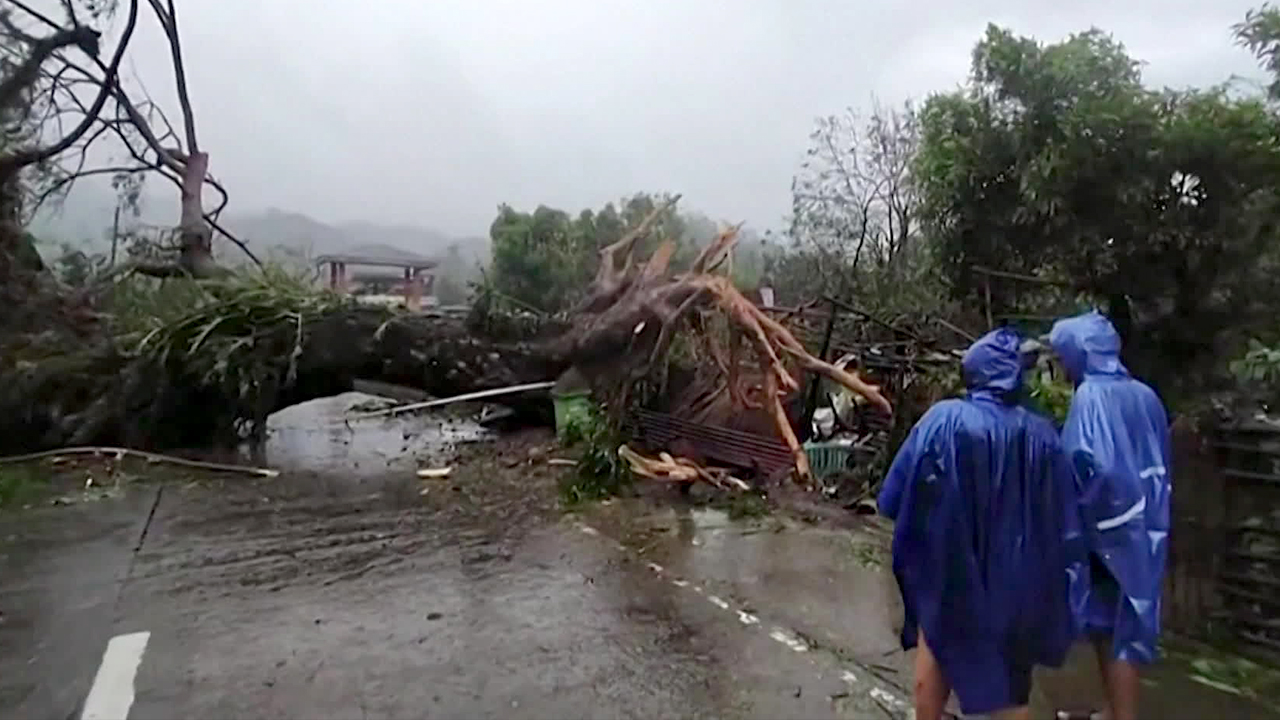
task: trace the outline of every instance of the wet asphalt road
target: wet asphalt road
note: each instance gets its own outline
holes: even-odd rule
[[[727,590],[722,597],[675,561],[665,568],[625,541],[637,536],[609,519],[526,511],[521,498],[468,507],[456,492],[442,502],[420,502],[415,481],[385,483],[386,466],[355,470],[349,450],[330,459],[350,470],[344,477],[264,480],[228,479],[218,483],[134,485],[121,498],[28,512],[8,525],[0,569],[0,718],[76,718],[104,707],[128,707],[128,718],[570,718],[877,718],[901,716],[901,695],[836,653],[826,652]],[[139,658],[105,651],[112,637],[146,638]]]
[[[634,501],[609,502],[568,517],[557,507],[552,467],[525,461],[528,444],[476,444],[468,457],[456,458],[457,443],[483,436],[466,422],[409,420],[352,428],[315,418],[302,406],[275,423],[266,461],[286,471],[280,478],[130,483],[118,497],[0,516],[0,719],[119,718],[904,718],[911,660],[895,647],[900,613],[885,551],[884,529],[872,521],[860,532],[836,531],[776,517],[732,522],[722,512]],[[1148,676],[1143,717],[1165,720],[1277,717],[1269,709],[1189,680],[1164,664]],[[1097,702],[1096,672],[1085,656],[1063,671],[1042,673],[1033,698],[1039,718],[1061,705]],[[413,469],[453,464],[456,470],[448,480],[416,481]],[[355,398],[336,400],[337,414]]]
[[[291,530],[295,513],[316,514],[316,505],[229,499],[225,492],[171,486],[146,490],[117,503],[72,511],[87,519],[115,515],[114,522],[86,523],[84,536],[31,536],[44,547],[32,565],[4,568],[5,576],[28,579],[0,594],[4,654],[0,662],[0,702],[6,718],[78,718],[109,637],[143,631],[151,633],[136,676],[130,718],[325,717],[636,717],[885,717],[870,698],[855,698],[838,660],[818,652],[800,652],[695,591],[675,585],[610,542],[569,520],[531,527],[470,527],[425,513],[407,513],[365,501],[363,508],[327,506],[332,518],[322,529],[307,521],[305,538]],[[148,495],[158,496],[148,525]]]

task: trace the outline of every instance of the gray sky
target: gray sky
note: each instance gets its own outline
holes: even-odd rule
[[[1093,24],[1115,34],[1135,56],[1148,61],[1147,80],[1154,85],[1210,84],[1235,73],[1258,76],[1252,58],[1231,43],[1229,28],[1253,3],[1180,0],[1006,0],[887,2],[792,0],[383,0],[365,3],[300,0],[191,0],[179,3],[184,48],[201,141],[211,156],[211,169],[232,192],[234,212],[274,206],[303,212],[325,221],[358,219],[429,226],[457,234],[485,234],[498,202],[527,207],[542,203],[576,211],[639,190],[684,192],[686,204],[721,219],[778,228],[789,207],[789,184],[816,116],[869,105],[873,96],[887,103],[951,88],[965,79],[971,49],[989,20],[1048,42]],[[131,60],[148,87],[176,120],[167,50],[145,5]]]

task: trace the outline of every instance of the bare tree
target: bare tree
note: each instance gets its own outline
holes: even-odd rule
[[[843,114],[820,118],[810,136],[806,159],[792,182],[793,204],[791,235],[798,248],[816,255],[816,265],[828,289],[847,292],[858,270],[869,260],[876,268],[893,270],[916,236],[915,213],[918,195],[909,168],[918,146],[919,127],[915,108],[908,102],[898,109],[886,109],[876,104],[866,119],[851,108]]]
[[[215,230],[242,248],[256,264],[255,254],[218,224],[217,218],[228,202],[227,192],[208,172],[209,155],[199,144],[184,62],[175,0],[146,0],[148,9],[161,28],[169,47],[181,116],[180,133],[141,87],[134,99],[120,81],[120,67],[138,20],[141,0],[59,0],[66,19],[59,23],[22,0],[5,0],[11,8],[0,15],[4,45],[13,59],[0,82],[0,111],[11,125],[23,125],[27,131],[8,134],[26,141],[0,146],[0,186],[13,191],[22,172],[30,171],[25,211],[33,214],[44,201],[64,195],[76,180],[91,175],[125,176],[155,173],[173,183],[180,193],[177,256],[175,262],[138,264],[134,270],[157,276],[186,275],[205,278],[222,272],[212,257],[212,238]],[[116,15],[124,4],[124,22],[114,50],[106,63],[100,57],[101,34],[80,21],[83,14],[89,22],[104,23]],[[115,139],[123,150],[123,159],[103,167],[89,167],[89,149],[105,137]],[[203,190],[207,184],[221,199],[211,212],[204,209]]]

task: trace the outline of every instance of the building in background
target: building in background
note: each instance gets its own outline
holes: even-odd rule
[[[362,301],[377,304],[404,304],[410,311],[438,305],[434,293],[436,260],[387,245],[377,244],[357,247],[347,252],[322,255],[314,261],[331,288],[339,292],[352,294]]]

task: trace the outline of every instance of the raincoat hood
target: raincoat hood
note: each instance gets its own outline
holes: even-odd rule
[[[1054,426],[1046,419],[1010,401],[1021,386],[1022,358],[1018,333],[1008,328],[992,331],[972,345],[962,360],[970,397],[945,399],[929,408],[902,443],[876,498],[880,512],[894,520],[893,567],[903,601],[902,647],[913,648],[923,633],[967,716],[986,714],[1025,702],[1014,667],[1031,664],[1060,665],[1077,634],[1074,606],[1087,590],[1078,579],[1088,577],[1087,551],[1080,525],[1077,485]]]
[[[1066,371],[1074,383],[1079,384],[1086,375],[1128,377],[1129,373],[1120,359],[1121,340],[1112,323],[1097,310],[1057,321],[1052,328],[1049,338],[1051,346],[1062,362]]]
[[[1020,348],[1021,339],[1016,331],[1008,328],[998,328],[981,337],[968,348],[962,360],[962,368],[966,386],[972,397],[1002,400],[1015,394],[1021,387],[1023,366]]]

